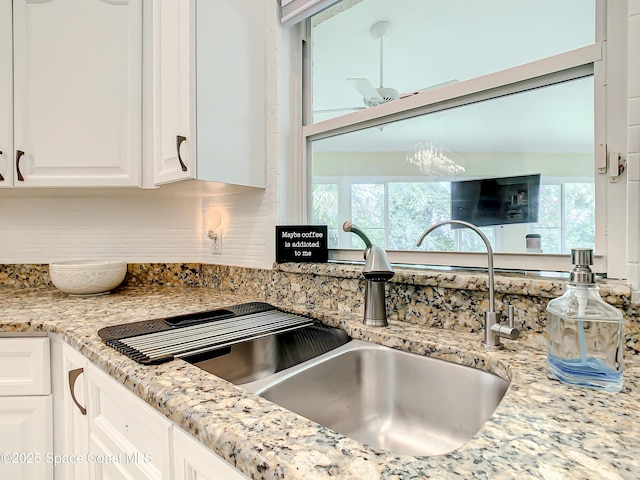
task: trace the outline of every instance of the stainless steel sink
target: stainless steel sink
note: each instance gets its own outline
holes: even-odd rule
[[[351,338],[342,330],[317,324],[294,330],[268,335],[202,354],[185,357],[184,360],[200,368],[236,384],[242,384],[268,378],[277,373],[319,356],[349,342]]]
[[[353,340],[343,346],[307,362],[259,381],[243,385],[248,389],[273,402],[329,428],[374,447],[400,454],[423,455],[435,455],[447,453],[460,447],[474,436],[491,416],[503,397],[509,385],[504,379],[485,371],[364,342]]]
[[[423,455],[438,455],[457,449],[474,436],[491,416],[508,388],[508,382],[498,376],[477,369],[351,339],[341,330],[317,324],[294,330],[258,338],[201,355],[183,358],[191,363],[333,430],[377,448],[400,454]]]

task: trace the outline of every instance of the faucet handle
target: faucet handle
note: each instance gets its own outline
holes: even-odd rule
[[[372,246],[372,243],[368,237],[360,228],[356,226],[349,220],[346,220],[343,225],[343,232],[351,232],[357,235],[365,244],[365,249],[363,253],[363,257],[366,261]]]
[[[520,333],[518,329],[514,327],[509,327],[511,326],[496,323],[492,326],[491,330],[502,338],[506,338],[511,340],[515,340],[519,337]]]
[[[515,307],[509,303],[508,308],[508,326],[511,328],[515,328]]]
[[[512,305],[508,305],[508,324],[495,323],[491,328],[493,332],[503,338],[514,340],[519,338],[520,334],[519,330],[515,326],[515,307]]]

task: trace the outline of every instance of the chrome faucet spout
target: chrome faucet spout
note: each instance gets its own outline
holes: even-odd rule
[[[420,246],[425,237],[434,230],[444,225],[457,225],[468,228],[478,234],[484,243],[487,251],[488,263],[488,281],[489,303],[489,310],[485,312],[485,317],[484,321],[485,333],[483,344],[486,348],[495,349],[499,349],[503,347],[500,341],[500,337],[515,339],[519,337],[519,332],[514,325],[513,309],[510,305],[509,314],[509,325],[504,325],[500,324],[498,316],[495,310],[495,291],[493,250],[487,237],[478,227],[471,223],[458,220],[449,220],[436,223],[427,228],[422,234],[417,242],[417,246]]]
[[[448,221],[443,221],[432,225],[425,230],[420,237],[416,246],[420,246],[425,237],[434,230],[444,225],[459,225],[470,229],[479,235],[486,247],[488,259],[488,279],[489,301],[490,312],[495,312],[494,280],[494,266],[493,251],[490,242],[484,233],[477,227],[471,223],[459,220],[452,220]]]

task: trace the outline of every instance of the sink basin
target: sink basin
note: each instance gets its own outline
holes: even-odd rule
[[[237,385],[257,381],[268,377],[326,353],[350,341],[350,337],[342,330],[335,328],[323,326],[318,324],[291,331],[268,335],[202,354],[185,357],[184,360],[200,368]]]
[[[494,374],[468,367],[360,341],[353,340],[343,346],[264,381],[246,385],[246,388],[275,403],[329,428],[374,447],[399,454],[422,455],[438,455],[457,449],[473,437],[491,416],[508,389],[508,382]]]

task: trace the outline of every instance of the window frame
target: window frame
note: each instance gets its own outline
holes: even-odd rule
[[[313,141],[468,104],[534,89],[592,75],[594,79],[594,177],[596,193],[596,245],[594,271],[615,278],[626,278],[626,207],[621,211],[612,207],[622,198],[626,198],[626,185],[622,182],[611,181],[607,175],[608,151],[623,151],[624,134],[611,134],[611,119],[624,117],[626,112],[621,110],[621,93],[607,90],[606,86],[612,79],[617,82],[626,77],[626,68],[620,68],[624,59],[620,51],[626,52],[626,30],[620,33],[612,22],[623,17],[624,8],[618,2],[596,1],[596,42],[587,46],[450,85],[441,88],[316,123],[311,122],[311,87],[303,82],[301,144],[303,222],[311,219],[310,187],[311,183],[311,145]],[[468,252],[434,252],[389,250],[388,254],[392,263],[400,264],[475,267],[486,266],[486,254]],[[566,271],[570,269],[570,256],[565,254],[523,254],[495,253],[495,267],[504,269]],[[308,19],[301,30],[303,43],[301,68],[304,82],[311,82],[310,22]],[[361,251],[352,249],[331,249],[329,255],[330,260],[343,261],[361,261]]]

